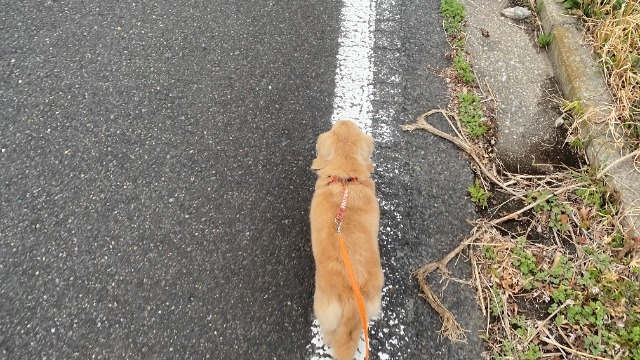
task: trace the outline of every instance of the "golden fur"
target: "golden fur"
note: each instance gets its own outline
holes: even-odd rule
[[[310,210],[311,233],[312,245],[316,268],[314,304],[314,311],[320,325],[325,341],[332,349],[334,357],[339,360],[349,360],[353,359],[362,331],[362,324],[354,293],[349,282],[337,237],[335,218],[338,212],[343,194],[342,181],[331,181],[331,176],[342,179],[357,178],[347,183],[349,193],[341,229],[357,281],[360,287],[368,318],[371,319],[379,316],[381,309],[381,294],[384,281],[377,240],[379,221],[379,207],[375,194],[375,185],[370,176],[374,168],[370,158],[373,151],[373,139],[359,130],[356,124],[350,121],[343,120],[336,123],[331,130],[320,135],[317,142],[317,156],[312,165],[318,176]]]

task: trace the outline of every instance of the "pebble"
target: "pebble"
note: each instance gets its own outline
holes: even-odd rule
[[[563,126],[565,124],[564,120],[564,116],[560,116],[555,122],[555,126],[556,128],[559,127]]]
[[[515,6],[517,7],[507,8],[503,9],[501,12],[502,15],[508,18],[513,19],[519,20],[520,19],[524,19],[532,15],[530,10],[523,7]]]

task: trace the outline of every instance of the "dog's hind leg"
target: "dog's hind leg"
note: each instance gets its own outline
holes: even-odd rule
[[[382,294],[379,292],[373,294],[373,296],[365,301],[365,307],[368,320],[373,320],[378,319],[381,315],[381,298]]]
[[[333,297],[321,291],[316,291],[314,297],[314,312],[323,333],[326,334],[334,331],[340,324],[342,316],[342,308],[340,303]]]

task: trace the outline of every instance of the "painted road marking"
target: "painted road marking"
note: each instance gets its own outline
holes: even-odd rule
[[[372,109],[371,100],[373,89],[373,54],[375,19],[375,0],[345,0],[341,12],[341,27],[335,84],[335,96],[333,104],[333,114],[331,120],[335,122],[342,119],[352,119],[367,133],[371,133],[371,117]]]

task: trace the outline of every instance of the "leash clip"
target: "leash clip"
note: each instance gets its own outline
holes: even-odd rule
[[[336,231],[339,235],[341,232],[341,228],[342,222],[340,221],[337,218],[335,219],[334,220],[336,224]]]

